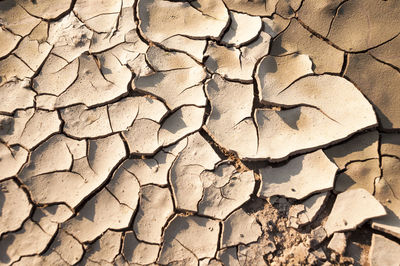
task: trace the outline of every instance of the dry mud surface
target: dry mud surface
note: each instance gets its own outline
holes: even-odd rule
[[[347,265],[400,265],[400,0],[191,0],[1,0],[0,9],[0,265]]]

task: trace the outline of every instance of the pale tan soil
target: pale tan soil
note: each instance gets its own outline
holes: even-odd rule
[[[400,257],[400,65],[400,0],[195,0],[0,0],[0,265],[366,265],[399,265]]]

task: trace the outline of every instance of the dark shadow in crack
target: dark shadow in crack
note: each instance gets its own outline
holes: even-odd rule
[[[376,131],[370,132],[363,132],[359,134],[356,134],[350,138],[345,141],[331,147],[324,149],[324,153],[332,160],[334,158],[341,158],[355,152],[360,152],[365,150],[376,142],[377,142],[380,134]]]
[[[204,59],[205,65],[210,72],[216,72],[218,68],[218,62],[214,58],[210,56],[206,56]]]
[[[32,219],[37,222],[38,222],[43,218],[47,216],[43,211],[43,209],[41,208],[36,208],[36,209],[34,213],[34,217]]]
[[[88,258],[92,255],[100,251],[101,249],[100,242],[101,238],[99,238],[99,239],[90,245],[86,252],[85,256],[84,261],[87,262],[87,258]],[[107,233],[107,230],[103,235]],[[82,264],[85,265],[87,264]]]
[[[275,57],[271,56],[267,56],[269,57],[264,58],[259,65],[257,73],[258,79],[259,79],[261,88],[258,89],[262,92],[265,82],[266,84],[265,79],[268,73],[276,73],[277,71],[277,65]]]
[[[98,151],[98,145],[96,141],[90,140],[88,143],[87,160],[90,168],[94,171],[93,166],[94,162],[95,163],[97,155],[97,150],[100,154],[101,152],[102,151]]]
[[[335,181],[335,185],[334,187],[336,192],[343,192],[347,190],[357,182],[353,180],[351,176],[350,176],[345,172],[342,173],[336,176]]]
[[[3,187],[2,186],[0,182],[0,218],[3,214],[2,210],[5,202],[5,193],[7,193],[6,189]]]
[[[140,77],[140,76],[136,79],[135,79],[134,83],[135,87],[144,88],[154,87],[159,84],[162,83],[163,79],[167,76],[163,73],[161,72],[157,72],[148,76],[144,76]]]
[[[16,1],[0,1],[0,10],[5,12],[10,10],[17,5]]]
[[[170,242],[175,239],[180,232],[183,232],[189,228],[189,224],[186,219],[186,217],[178,216],[171,223],[165,230],[164,242],[166,243]],[[205,222],[204,225],[205,227]]]
[[[10,135],[12,135],[14,131],[14,126],[15,122],[13,118],[11,117],[5,117],[7,118],[0,119],[0,137]]]
[[[292,177],[297,175],[301,173],[303,166],[304,159],[301,155],[283,163],[270,164],[271,166],[260,170],[260,174],[262,182],[260,190],[260,195],[265,198],[266,197],[262,195],[264,190],[268,190],[270,186],[275,187],[273,186],[284,184],[289,182]],[[295,188],[292,187],[292,191],[296,191]],[[304,176],[304,173],[300,174]],[[275,196],[280,196],[276,194]]]
[[[168,119],[165,123],[163,124],[162,129],[166,130],[169,132],[174,134],[183,129],[187,127],[187,125],[184,120],[183,117],[182,109],[179,109],[168,118],[175,118],[174,121]],[[169,122],[168,125],[166,122]]]
[[[209,117],[210,121],[213,120],[219,120],[221,117],[220,112],[215,108],[213,109],[212,110],[212,111]]]
[[[9,264],[11,259],[7,253],[8,248],[12,245],[15,240],[15,236],[13,234],[9,234],[7,235],[1,239],[0,244],[0,262],[5,264]],[[22,229],[17,232],[20,234],[21,234],[26,231],[22,228]]]
[[[372,104],[375,111],[377,115],[378,123],[379,121],[379,126],[382,127],[384,125],[385,128],[391,128],[393,127],[393,123],[390,120],[384,113],[381,109],[372,102],[370,101],[371,105]],[[387,97],[391,97],[392,96],[386,95]],[[389,101],[384,101],[387,102]]]
[[[95,209],[97,201],[96,198],[93,198],[87,202],[83,207],[79,214],[76,217],[77,220],[82,220],[86,219],[94,223]]]
[[[55,215],[57,212],[58,207],[59,209],[59,205],[55,205],[47,207],[47,210],[50,214]]]
[[[264,207],[267,203],[268,202],[264,199],[253,196],[250,200],[243,204],[241,208],[243,208],[244,211],[249,214],[253,214],[258,212],[264,209]]]
[[[151,2],[150,1],[147,5],[142,3],[147,1],[134,1],[137,2],[136,14],[140,24],[140,25],[138,28],[142,29],[145,36],[146,35],[146,31],[145,30],[149,28],[150,23],[150,19],[149,15],[150,9],[149,7]]]
[[[299,130],[298,126],[297,124],[300,118],[301,114],[301,109],[300,107],[296,107],[296,108],[285,110],[278,111],[276,112],[282,120],[283,121],[290,127],[293,129],[298,130]]]
[[[288,52],[285,48],[282,47],[282,36],[285,32],[287,30],[285,30],[272,41],[270,52],[269,54],[275,56],[282,55]],[[290,24],[289,26],[286,28],[289,28]]]

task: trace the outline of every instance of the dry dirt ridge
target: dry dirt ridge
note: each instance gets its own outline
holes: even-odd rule
[[[400,265],[400,0],[213,0],[1,0],[0,9],[0,265],[338,265]]]

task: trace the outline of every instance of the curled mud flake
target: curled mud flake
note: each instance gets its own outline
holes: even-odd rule
[[[347,165],[345,171],[340,173],[337,177],[335,183],[335,191],[340,192],[350,189],[359,188],[363,188],[373,195],[375,187],[375,180],[379,178],[381,174],[379,163],[379,159],[370,159],[370,160],[359,162],[354,162]]]
[[[0,219],[0,235],[1,235],[7,232],[17,230],[21,226],[25,219],[29,217],[30,213],[32,207],[25,192],[11,179],[12,180],[7,180],[0,183],[0,198],[2,199],[2,203]]]
[[[312,74],[312,63],[310,59],[307,55],[297,54],[292,54],[280,57],[272,56],[267,56],[263,58],[257,67],[256,74],[256,79],[260,92],[260,98],[262,102],[273,103],[275,97],[279,95],[281,91],[285,90],[289,86],[298,79],[306,75]]]
[[[222,0],[199,0],[191,3],[187,2],[177,2],[158,0],[139,0],[137,4],[137,15],[139,19],[139,28],[143,35],[150,40],[154,42],[162,42],[171,37],[177,35],[182,35],[197,38],[207,38],[205,37],[219,38],[221,34],[226,27],[229,21],[229,17],[228,12]],[[158,25],[164,25],[160,28]]]
[[[213,42],[208,45],[205,55],[207,58],[205,65],[211,72],[217,73],[225,77],[230,79],[250,81],[252,72],[250,68],[246,69],[246,71],[242,70],[241,57],[241,51],[233,47],[229,48],[221,45],[219,45]]]
[[[400,96],[397,89],[400,81],[400,75],[399,71],[390,66],[376,60],[370,55],[364,53],[362,54],[353,54],[349,55],[349,64],[345,72],[346,77],[348,77],[371,102],[374,107],[381,128],[387,130],[396,129],[400,128],[400,106],[396,103],[400,100]]]
[[[21,38],[21,37],[10,32],[5,29],[1,28],[0,29],[0,57],[3,57],[7,55],[13,50],[16,48]]]
[[[168,110],[162,102],[158,100],[146,97],[128,97],[124,98],[117,102],[109,105],[108,108],[111,126],[114,132],[126,130],[130,126],[131,126],[136,119],[149,119],[154,121],[158,123],[164,117]]]
[[[327,73],[340,73],[343,64],[344,52],[341,51],[333,47],[324,41],[313,35],[302,26],[296,19],[292,19],[288,27],[279,35],[272,42],[270,54],[275,56],[296,53],[304,54],[309,56],[314,65],[314,72],[318,74]]]
[[[259,155],[272,158],[284,158],[283,154],[287,152],[286,156],[297,151],[306,150],[314,147],[318,147],[347,138],[357,132],[367,128],[373,127],[377,124],[376,117],[372,107],[367,100],[354,85],[345,79],[340,77],[329,75],[321,75],[319,76],[306,76],[300,79],[287,88],[268,97],[272,103],[285,108],[279,111],[264,109],[257,109],[255,115],[259,130],[260,137]],[[343,92],[340,97],[345,101],[351,103],[344,108],[330,99],[341,89]],[[266,142],[267,138],[274,143],[281,143],[280,138],[285,138],[285,147],[273,147],[270,142]],[[364,111],[357,113],[353,113],[355,109]],[[329,129],[329,133],[326,130],[320,131],[321,128]],[[313,138],[306,138],[309,134],[313,135]],[[295,142],[291,142],[291,138],[298,140]],[[276,152],[281,153],[280,157]],[[293,143],[293,146],[287,144]],[[302,142],[298,142],[301,138]]]
[[[376,118],[373,109],[367,100],[352,83],[343,78],[331,75],[322,75],[318,76],[306,76],[293,83],[291,86],[271,94],[267,99],[270,102],[287,107],[299,105],[305,105],[315,107],[329,118],[341,124],[351,130],[356,131],[376,124]],[[333,96],[338,94],[340,89],[340,99],[336,100],[349,102],[349,105],[344,108],[339,108],[337,102],[331,100]],[[356,109],[362,111],[362,116],[351,112]],[[351,123],[355,119],[360,123],[352,126]]]
[[[286,164],[282,166],[269,167],[260,169],[262,181],[262,186],[260,192],[261,197],[282,196],[289,198],[302,199],[313,193],[332,189],[334,184],[335,176],[337,169],[336,165],[329,160],[321,150],[304,155],[299,156],[292,159]]]
[[[340,144],[331,147],[324,150],[325,154],[342,170],[346,168],[346,165],[352,162],[359,161],[364,161],[368,159],[379,159],[378,149],[378,145],[379,133],[377,130],[353,136],[348,140]]]
[[[276,6],[276,4],[280,1],[278,0],[258,0],[254,1],[240,0],[223,0],[227,7],[231,10],[237,11],[243,13],[256,16],[270,16],[274,13]]]
[[[324,192],[322,193],[316,194],[310,197],[299,204],[291,206],[289,210],[288,217],[288,226],[295,228],[298,228],[314,221],[314,220],[323,208],[329,196],[328,192]]]
[[[240,244],[248,244],[252,242],[256,242],[261,235],[262,234],[261,227],[257,222],[254,216],[247,214],[243,209],[239,209],[234,212],[225,220],[223,224],[222,243],[222,247],[233,246]]]
[[[214,257],[217,247],[220,228],[218,222],[214,220],[195,216],[176,216],[170,223],[165,230],[164,238],[164,242],[162,246],[160,255],[158,259],[158,263],[163,264],[167,264],[176,261],[184,261],[188,265],[192,265],[201,259]]]
[[[127,232],[125,235],[123,245],[122,253],[124,257],[130,263],[134,263],[143,265],[148,264],[155,263],[157,259],[159,250],[160,249],[159,245],[151,244],[139,241],[133,232]]]
[[[85,141],[79,141],[68,138],[60,134],[58,134],[51,137],[39,145],[38,147],[31,151],[29,162],[22,168],[18,176],[23,180],[46,173],[58,171],[67,171],[72,165],[74,159],[78,159],[86,155],[86,145]]]
[[[376,266],[384,264],[385,265],[396,265],[400,259],[400,245],[396,242],[378,234],[373,234],[372,236],[371,247],[369,253],[369,262],[371,266]]]
[[[305,106],[282,110],[257,109],[255,113],[255,119],[257,124],[259,136],[259,144],[257,158],[268,158],[273,161],[281,161],[287,158],[289,154],[294,154],[314,149],[318,147],[341,139],[348,136],[341,125],[327,117],[317,109]],[[320,131],[321,128],[330,129],[329,133],[325,130]],[[310,134],[314,137],[310,138]]]
[[[153,185],[148,185],[141,188],[141,193],[139,207],[135,220],[133,224],[133,229],[138,240],[148,243],[161,244],[162,242],[162,236],[163,230],[168,220],[174,213],[174,208],[172,198],[168,188],[163,188]]]
[[[13,176],[16,175],[26,161],[28,157],[28,151],[18,145],[10,147],[6,144],[0,143],[0,181]]]
[[[199,214],[210,216],[217,219],[225,219],[227,215],[240,206],[250,198],[250,196],[253,192],[255,183],[254,174],[252,171],[246,171],[238,174],[234,166],[226,164],[220,164],[214,171],[204,171],[200,174],[203,184],[203,195],[201,200],[198,204],[198,210]]]
[[[220,161],[219,157],[215,152],[210,145],[198,132],[188,137],[188,144],[177,157],[172,166],[170,172],[170,183],[171,185],[176,208],[184,210],[197,211],[197,206],[203,195],[203,186],[200,175],[204,170],[209,170],[214,169],[216,163]]]
[[[400,237],[400,202],[398,194],[399,189],[400,185],[397,177],[399,172],[400,166],[400,161],[398,158],[383,156],[382,159],[382,177],[376,181],[375,186],[375,192],[374,196],[384,205],[387,213],[387,215],[373,220],[372,227],[376,229],[392,235],[396,237]]]
[[[85,0],[77,0],[74,6],[74,12],[88,27],[96,32],[101,33],[111,33],[114,29],[117,23],[122,5],[122,0],[115,0],[105,1],[97,0],[93,1]]]
[[[239,157],[250,158],[269,158],[273,160],[281,160],[290,154],[320,146],[346,138],[357,131],[376,125],[376,119],[372,107],[359,91],[355,88],[353,84],[342,78],[329,75],[315,76],[307,76],[297,81],[287,88],[275,92],[267,87],[264,94],[266,98],[264,101],[282,106],[293,107],[293,108],[279,111],[263,109],[255,109],[255,120],[257,124],[258,134],[251,118],[251,110],[248,104],[254,96],[252,86],[225,81],[217,75],[207,83],[207,94],[211,103],[211,113],[206,123],[206,129],[215,140],[223,146],[238,152]],[[330,94],[338,90],[326,90],[328,86],[338,88],[346,92],[343,96],[351,102],[354,107],[340,108],[332,102]],[[228,131],[222,123],[226,123],[236,129],[234,135],[224,136],[220,133]],[[349,114],[354,108],[366,110],[361,114]],[[227,97],[240,99],[241,103],[233,102],[231,107]],[[318,132],[315,128],[317,124],[321,128],[330,128],[329,135],[325,130]],[[245,98],[244,91],[241,87],[248,87],[249,99]],[[298,147],[286,145],[291,137]],[[261,84],[262,76],[260,68],[258,80],[261,88],[266,85]],[[253,147],[248,145],[249,140],[256,142],[252,151],[248,149]],[[239,97],[234,98],[235,92],[232,88],[238,88]],[[308,134],[320,135],[311,139],[307,138]],[[355,116],[359,116],[358,125],[353,122]],[[246,117],[250,117],[250,123],[244,124]],[[248,133],[241,134],[239,128]],[[237,121],[230,121],[239,116]],[[286,144],[282,148],[279,143]],[[242,143],[246,147],[239,147]],[[229,94],[223,98],[224,93]],[[249,133],[253,131],[254,137]],[[223,89],[230,84],[228,89]],[[244,144],[244,138],[248,142]],[[305,140],[299,142],[299,138]],[[359,101],[354,101],[355,97]],[[284,138],[283,142],[279,139]]]
[[[81,243],[89,241],[92,241],[102,234],[108,229],[122,229],[128,226],[134,211],[134,210],[123,204],[120,204],[116,198],[106,189],[103,189],[85,204],[83,208],[79,212],[76,217],[69,220],[63,224],[64,230],[78,239]]]
[[[32,220],[39,225],[42,230],[51,236],[55,235],[59,227],[59,225],[69,219],[73,214],[70,208],[63,204],[53,204],[53,205],[42,207],[36,208],[32,216]]]
[[[17,231],[3,235],[0,241],[0,249],[3,251],[0,258],[1,263],[9,265],[17,261],[24,256],[39,254],[40,252],[44,251],[51,239],[53,235],[49,234],[43,230],[38,224],[29,219],[24,222],[24,223],[21,229]],[[31,245],[32,239],[35,239],[35,245]]]
[[[139,199],[139,195],[140,185],[138,181],[135,176],[130,173],[122,167],[119,167],[115,172],[112,178],[106,187],[107,190],[117,199],[119,203],[125,205],[134,210],[135,210]]]
[[[155,71],[166,71],[176,69],[183,69],[196,67],[200,65],[190,57],[183,53],[173,52],[169,52],[162,49],[156,46],[150,46],[146,52],[146,57],[149,63]]]
[[[357,226],[370,219],[386,215],[386,212],[383,206],[370,194],[365,190],[360,188],[349,190],[338,195],[332,210],[324,226],[325,230],[329,236],[336,232],[350,230],[354,230]],[[364,207],[368,205],[368,209]]]
[[[125,136],[129,139],[130,134],[133,134],[135,128],[138,130],[142,128],[136,125],[147,120],[151,123],[155,123],[160,121],[167,111],[163,103],[154,99],[143,97],[129,97],[107,106],[103,106],[90,109],[81,104],[59,110],[64,123],[64,131],[67,135],[79,138],[92,138],[109,135],[113,132],[118,132],[128,130]],[[158,130],[154,130],[155,135]],[[142,150],[137,147],[136,150]],[[139,134],[144,135],[138,131]]]
[[[121,244],[122,232],[117,232],[108,230],[92,244],[89,245],[85,253],[85,255],[81,262],[81,265],[86,265],[91,263],[100,264],[112,264],[115,258],[119,253]]]

